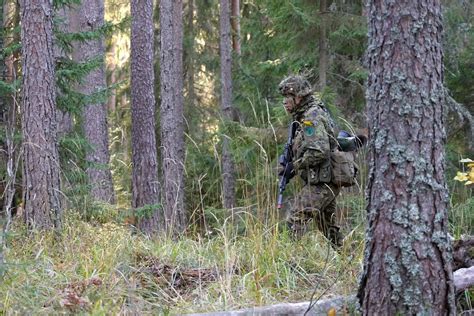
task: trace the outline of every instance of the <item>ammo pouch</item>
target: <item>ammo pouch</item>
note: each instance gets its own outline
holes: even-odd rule
[[[331,160],[327,159],[316,167],[312,168],[307,168],[303,169],[300,175],[307,185],[308,184],[315,185],[321,183],[331,183]]]
[[[358,170],[358,167],[354,160],[354,156],[352,152],[343,152],[336,149],[331,152],[332,178],[332,183],[338,187],[347,187],[356,184],[356,178]]]

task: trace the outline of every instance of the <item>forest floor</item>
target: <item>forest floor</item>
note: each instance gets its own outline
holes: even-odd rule
[[[345,236],[344,245],[339,251],[334,251],[326,239],[315,229],[298,240],[292,240],[279,222],[263,224],[254,215],[248,214],[232,225],[230,219],[210,228],[206,237],[195,236],[178,239],[149,239],[133,232],[128,226],[115,222],[86,222],[74,215],[67,216],[62,233],[29,233],[18,220],[14,222],[9,234],[5,269],[0,288],[0,314],[47,314],[70,313],[105,314],[162,314],[167,315],[228,310],[286,302],[299,302],[355,294],[363,257],[365,217],[362,201],[355,199],[346,199],[340,206],[340,210],[351,209],[350,213],[342,211],[339,219]],[[452,208],[453,216],[458,222],[452,229],[454,233],[468,233],[472,226],[472,210],[474,199]],[[468,308],[474,308],[474,293],[466,291],[464,300]]]

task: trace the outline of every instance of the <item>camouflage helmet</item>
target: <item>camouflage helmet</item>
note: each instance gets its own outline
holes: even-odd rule
[[[312,89],[311,85],[308,80],[306,80],[303,76],[297,75],[291,75],[281,81],[278,87],[280,93],[284,96],[291,95],[300,97],[304,97],[312,93]]]

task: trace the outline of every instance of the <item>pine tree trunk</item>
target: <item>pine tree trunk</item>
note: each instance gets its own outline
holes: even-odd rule
[[[195,74],[194,69],[194,44],[195,46],[194,39],[195,35],[194,28],[194,0],[188,0],[188,28],[190,45],[189,46],[187,71],[188,77],[187,81],[188,85],[188,98],[191,110],[192,111],[196,110],[193,109],[195,102],[195,97],[194,85],[195,81],[194,78]]]
[[[58,135],[60,139],[64,135],[72,131],[73,127],[73,122],[72,118],[71,113],[58,109],[57,113],[58,117]],[[55,14],[56,18],[61,21],[59,27],[59,31],[66,33],[70,32],[69,20],[70,10],[70,6],[65,6],[58,9]],[[67,54],[63,50],[56,42],[54,48],[54,54],[55,60],[65,58],[67,58]],[[57,93],[59,94],[62,92],[57,89]]]
[[[22,91],[22,123],[24,154],[23,161],[24,165],[23,174],[25,211],[26,221],[32,229],[45,229],[60,228],[62,214],[61,210],[59,160],[57,145],[57,120],[55,99],[56,95],[53,43],[53,19],[52,2],[47,0],[30,1],[22,0],[20,5],[21,15],[21,29],[23,84]]]
[[[131,9],[132,24],[131,33],[131,74],[132,120],[132,208],[137,209],[138,227],[144,232],[150,235],[159,233],[159,228],[163,227],[161,209],[157,206],[160,202],[160,189],[158,179],[157,158],[155,128],[154,64],[154,57],[153,0],[131,0]],[[144,207],[149,209],[140,213],[140,207],[144,211]]]
[[[439,0],[399,1],[378,0],[369,2],[369,42],[367,54],[369,58],[368,101],[369,128],[371,141],[368,192],[368,225],[363,273],[358,294],[364,315],[455,315],[454,288],[451,261],[451,247],[448,235],[448,194],[444,176],[445,170],[445,105],[443,83],[442,37],[441,5]]]
[[[224,123],[232,120],[232,53],[230,14],[231,13],[230,0],[220,0],[220,49],[221,71],[221,106],[222,116]],[[225,134],[222,141],[223,145],[222,154],[223,196],[223,203],[225,208],[230,209],[235,207],[235,170],[234,163],[230,148],[230,140]]]
[[[160,59],[161,63],[160,74],[161,96],[161,149],[163,176],[163,199],[167,232],[176,236],[184,232],[186,225],[186,213],[184,207],[184,159],[185,155],[184,140],[184,122],[183,118],[184,112],[183,87],[183,27],[182,0],[161,0],[160,5],[160,30],[161,42]]]
[[[328,47],[327,28],[327,0],[320,0],[320,24],[319,49],[319,90],[322,91],[324,90],[327,84],[327,74],[329,59]]]
[[[231,8],[232,36],[232,44],[234,52],[239,56],[241,55],[241,51],[240,30],[240,0],[232,0]]]
[[[87,171],[91,188],[91,194],[93,199],[110,203],[115,203],[115,197],[113,189],[112,176],[109,167],[109,162],[110,158],[108,136],[107,112],[105,100],[100,100],[86,105],[83,112],[83,127],[85,136],[92,148],[87,154],[86,158],[89,164]],[[103,0],[83,0],[81,4],[73,14],[74,16],[70,23],[75,23],[74,29],[79,32],[84,31],[91,32],[95,32],[104,26],[104,4]],[[83,62],[99,57],[103,60],[105,56],[104,39],[98,39],[76,44],[73,56],[76,61]],[[97,68],[93,70],[88,74],[79,88],[79,92],[88,95],[92,95],[106,89],[105,65],[103,64]]]

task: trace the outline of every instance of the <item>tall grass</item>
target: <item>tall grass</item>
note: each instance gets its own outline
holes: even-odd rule
[[[325,238],[316,231],[295,242],[277,222],[261,223],[255,215],[246,212],[242,217],[243,225],[248,225],[245,233],[239,232],[232,223],[232,218],[228,217],[209,237],[182,238],[178,240],[160,239],[151,240],[139,235],[133,235],[128,227],[113,223],[93,224],[84,222],[77,216],[69,216],[61,233],[28,233],[22,224],[16,222],[8,238],[7,270],[0,285],[0,314],[52,314],[72,312],[85,312],[93,314],[139,314],[146,313],[161,314],[219,310],[274,303],[281,301],[293,301],[308,300],[314,292],[319,296],[329,289],[333,295],[352,293],[355,287],[361,259],[362,241],[359,234],[352,234],[346,240],[344,248],[338,253],[331,248]]]

